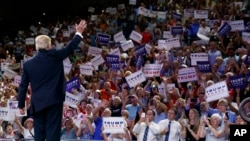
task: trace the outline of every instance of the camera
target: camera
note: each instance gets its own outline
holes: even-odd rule
[[[89,98],[88,97],[87,104],[91,104],[91,99]]]

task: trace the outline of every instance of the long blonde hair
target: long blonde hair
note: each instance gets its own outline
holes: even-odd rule
[[[193,108],[192,108],[189,110],[190,111],[188,112],[193,111],[195,115],[194,118],[194,128],[192,130],[196,133],[197,133],[200,123],[200,116],[197,110]],[[188,116],[188,118],[189,118],[189,117]]]

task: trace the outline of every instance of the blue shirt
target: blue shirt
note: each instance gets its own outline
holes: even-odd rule
[[[157,113],[155,110],[156,116],[155,114],[154,122],[157,123],[162,120],[165,119],[167,119],[167,116],[165,112],[160,112],[162,113],[158,114]]]
[[[229,110],[227,111],[229,119],[227,120],[230,121],[231,123],[235,123],[236,119],[236,114],[233,112]],[[217,113],[221,115],[223,117],[225,116],[223,115],[222,114],[218,109],[209,108],[208,113],[209,116],[212,116],[212,114]]]
[[[216,57],[221,56],[222,56],[221,52],[218,50],[213,51],[209,50],[208,53],[208,59],[210,63],[210,65],[214,65],[212,64],[216,63]]]
[[[128,110],[129,114],[129,115],[128,119],[131,120],[135,120],[137,113],[141,108],[139,105],[135,106],[131,105],[133,104],[129,104],[127,105],[126,106],[126,110]]]
[[[103,124],[103,120],[102,117],[97,117],[94,121],[96,127],[94,132],[93,139],[94,140],[103,140],[103,137],[101,136],[102,130],[103,129],[101,129]]]
[[[74,128],[70,129],[70,130],[68,133],[64,127],[61,132],[61,139],[77,139],[76,132]]]

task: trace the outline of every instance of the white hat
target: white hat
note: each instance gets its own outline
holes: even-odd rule
[[[25,120],[24,125],[25,127],[27,123],[28,122],[30,121],[33,122],[33,118],[29,118]]]
[[[124,59],[128,58],[128,54],[126,53],[122,53],[121,56],[121,58],[126,58]]]
[[[184,64],[182,64],[181,67],[183,68],[187,68],[188,66]]]
[[[241,58],[241,60],[245,61],[244,60],[246,59],[247,55],[243,55]]]

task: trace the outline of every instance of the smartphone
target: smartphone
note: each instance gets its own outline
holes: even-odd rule
[[[229,115],[227,111],[225,114],[225,116],[227,117],[227,121],[229,119]]]
[[[202,117],[203,121],[207,120],[207,115],[203,115]]]
[[[191,102],[194,103],[198,102],[197,101],[197,98],[191,98]]]
[[[189,82],[187,86],[188,90],[192,90],[192,84],[190,83]]]
[[[141,115],[141,117],[145,117],[145,113],[143,112]]]

